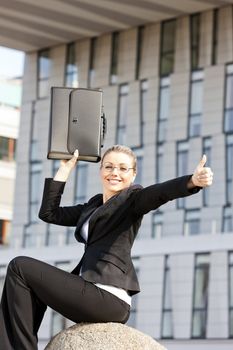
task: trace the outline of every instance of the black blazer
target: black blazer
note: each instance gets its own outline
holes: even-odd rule
[[[77,267],[71,272],[78,275],[82,265],[82,277],[86,280],[95,283],[99,283],[116,286],[125,289],[132,295],[140,291],[139,284],[131,258],[131,249],[136,236],[142,221],[143,215],[167,202],[176,198],[188,196],[199,191],[198,187],[191,190],[187,190],[187,183],[191,175],[181,177],[158,184],[152,185],[144,188],[139,185],[133,185],[110,198],[108,201],[103,204],[103,194],[98,194],[93,197],[86,203],[68,207],[60,207],[61,196],[65,186],[65,182],[55,181],[51,179],[46,179],[44,189],[42,203],[39,214],[39,218],[48,223],[66,226],[75,226],[75,237],[80,242],[85,243],[85,251]],[[89,222],[88,241],[84,241],[80,234],[80,230],[83,224],[93,212]]]

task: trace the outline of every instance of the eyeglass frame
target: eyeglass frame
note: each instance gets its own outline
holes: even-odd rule
[[[101,168],[108,173],[112,173],[116,167],[117,171],[118,169],[118,172],[125,174],[127,174],[129,171],[130,170],[132,169],[135,170],[135,168],[133,167],[127,167],[127,170],[125,171],[120,170],[120,167],[118,166],[109,165],[110,168],[111,166],[111,170],[107,170],[104,166],[104,164],[108,164],[109,163],[105,163],[101,165]],[[110,162],[109,164],[111,164]]]

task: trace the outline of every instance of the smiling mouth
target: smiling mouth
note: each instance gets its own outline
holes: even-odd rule
[[[120,183],[121,181],[122,180],[114,179],[108,179],[108,182],[113,183]]]

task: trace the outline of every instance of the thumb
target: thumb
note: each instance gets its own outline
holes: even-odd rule
[[[206,165],[207,158],[205,154],[202,156],[202,158],[199,163],[198,166],[199,167],[204,167],[205,163]]]

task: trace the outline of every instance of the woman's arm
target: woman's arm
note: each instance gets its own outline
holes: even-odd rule
[[[78,156],[78,151],[75,151],[74,156],[68,161],[62,160],[59,168],[54,178],[55,179],[47,178],[45,182],[41,207],[39,213],[39,218],[48,223],[66,226],[76,226],[78,220],[83,210],[84,205],[80,205],[65,207],[60,207],[61,196],[62,196],[64,190],[65,184],[72,170],[75,166],[77,162]]]
[[[204,155],[202,159],[194,171],[193,175],[189,175],[176,178],[162,183],[149,186],[135,193],[134,198],[134,205],[133,209],[135,214],[140,216],[145,214],[152,210],[154,210],[171,200],[188,196],[197,193],[201,188],[212,185],[213,174],[210,168],[204,168],[204,164],[206,163],[206,156]]]
[[[73,157],[69,160],[68,161],[64,160],[61,160],[60,166],[57,172],[54,177],[54,181],[66,182],[71,172],[75,166],[76,166],[79,154],[78,150],[75,150]]]

